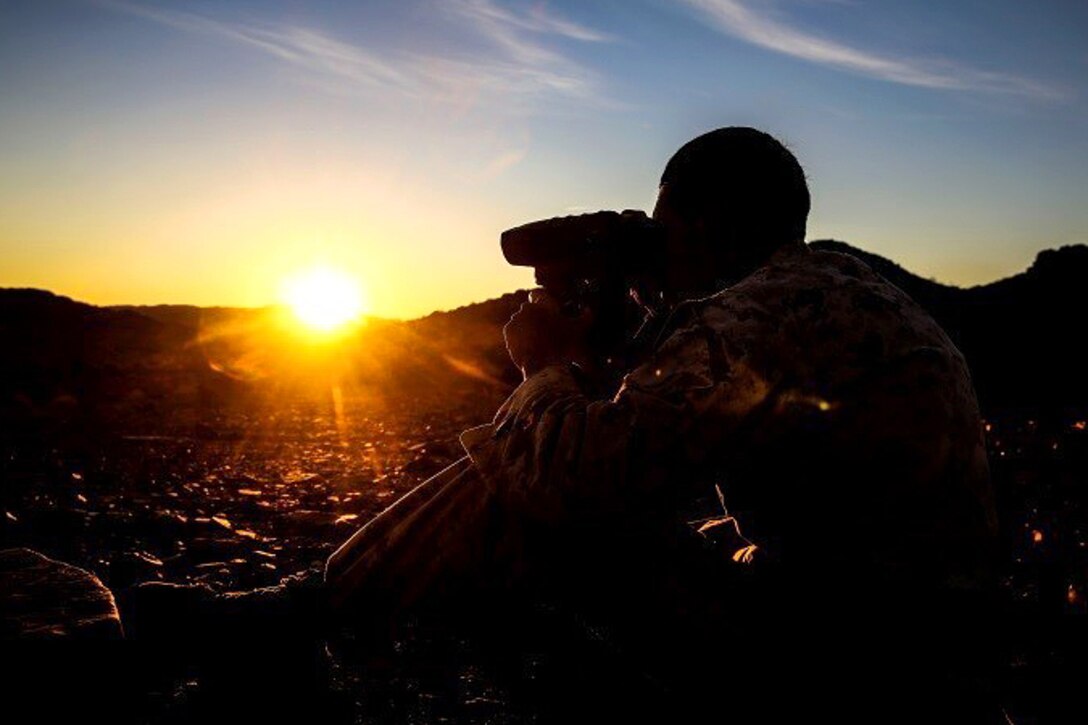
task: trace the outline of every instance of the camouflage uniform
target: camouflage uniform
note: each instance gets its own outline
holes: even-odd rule
[[[576,370],[556,365],[529,377],[506,401],[491,424],[465,431],[461,439],[486,486],[524,519],[548,525],[573,521],[624,528],[638,522],[708,518],[714,509],[693,510],[692,502],[709,500],[721,516],[718,495],[743,532],[760,557],[798,571],[847,572],[849,581],[930,591],[976,589],[986,581],[995,522],[980,416],[965,360],[935,321],[906,295],[853,257],[797,245],[784,248],[748,278],[707,298],[685,302],[673,311],[649,360],[627,374],[614,398],[594,401],[582,393]]]
[[[958,683],[973,680],[990,634],[974,593],[986,588],[995,523],[979,412],[965,360],[935,322],[908,297],[855,258],[799,245],[781,250],[750,277],[708,298],[683,303],[673,311],[644,363],[629,372],[611,400],[586,395],[575,368],[554,365],[527,378],[500,408],[493,421],[461,435],[469,456],[432,478],[364,527],[330,559],[326,574],[334,603],[347,611],[374,612],[383,596],[393,613],[429,600],[446,611],[467,600],[470,610],[506,600],[486,593],[538,592],[624,649],[623,662],[643,662],[686,694],[666,700],[669,706],[718,707],[720,694],[738,719],[785,720],[793,708],[811,715],[819,701],[847,720],[882,721],[973,721],[977,698]],[[772,701],[759,697],[769,679],[790,694]],[[858,690],[890,705],[868,713]],[[699,534],[729,531],[735,523],[743,535],[710,538]]]

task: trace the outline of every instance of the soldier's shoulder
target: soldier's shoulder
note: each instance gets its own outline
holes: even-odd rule
[[[877,317],[890,316],[894,318],[928,318],[928,314],[905,293],[874,271],[863,261],[845,253],[801,247],[775,256],[766,264],[741,281],[709,296],[681,303],[672,312],[666,329],[669,334],[684,333],[700,328],[708,328],[733,335],[762,334],[781,327],[788,318],[801,314],[805,319],[825,318],[831,316],[873,321]]]
[[[879,327],[894,336],[911,333],[935,339],[943,337],[931,316],[907,294],[870,268],[864,261],[843,253],[805,247],[788,254],[779,255],[744,280],[707,298],[694,301],[690,317],[700,323],[732,334],[775,335],[788,334],[789,329],[800,335],[814,326],[824,329],[827,324],[857,331]]]
[[[762,277],[753,279],[753,283],[764,283],[784,280],[796,284],[818,284],[851,285],[849,283],[890,284],[867,264],[856,256],[837,251],[814,248],[806,245],[801,251],[774,259],[765,269],[766,273]]]
[[[863,264],[845,255],[801,247],[774,256],[770,261],[742,280],[712,295],[686,303],[685,319],[715,326],[745,324],[780,324],[782,315],[814,295],[820,296],[823,290],[847,291],[862,281],[874,281],[879,278]]]
[[[807,304],[810,298],[828,296],[857,307],[862,311],[869,306],[866,301],[878,298],[904,311],[922,312],[909,295],[875,271],[863,260],[843,252],[805,247],[803,252],[791,254],[776,259],[729,291],[733,294],[778,300],[788,307]]]

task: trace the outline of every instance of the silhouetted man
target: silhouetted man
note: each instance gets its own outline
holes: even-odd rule
[[[851,580],[933,594],[978,588],[989,576],[989,543],[995,526],[980,416],[965,360],[935,321],[905,294],[851,256],[809,249],[803,242],[810,200],[803,172],[793,156],[772,137],[750,128],[725,128],[703,135],[682,147],[666,166],[654,215],[668,230],[668,248],[662,296],[671,310],[648,360],[628,373],[614,398],[594,401],[582,393],[575,364],[582,354],[585,320],[565,316],[547,299],[523,307],[504,328],[509,350],[526,378],[489,425],[466,432],[461,438],[476,468],[497,495],[522,504],[526,516],[619,515],[649,506],[662,517],[661,499],[680,502],[720,490],[725,503],[764,558],[802,572],[847,568]]]
[[[546,580],[647,646],[650,659],[677,661],[715,643],[744,665],[724,669],[732,677],[754,667],[785,676],[791,688],[807,678],[837,710],[853,699],[832,685],[846,680],[900,701],[870,714],[878,721],[912,713],[942,719],[933,702],[949,693],[948,679],[964,673],[975,641],[963,633],[984,614],[995,522],[981,420],[965,360],[935,321],[907,296],[852,256],[809,249],[804,242],[810,200],[804,173],[792,154],[772,137],[750,128],[722,128],[690,141],[673,156],[663,174],[654,216],[668,231],[667,259],[654,306],[668,309],[647,359],[628,373],[613,397],[594,399],[583,388],[587,321],[562,314],[553,300],[537,292],[503,330],[511,356],[525,378],[490,423],[462,434],[470,459],[450,469],[424,511],[383,532],[360,572],[391,566],[411,588],[499,560],[492,577],[522,572],[521,583]],[[357,586],[349,570],[358,549],[348,546],[330,560],[330,583],[343,591]]]
[[[587,320],[564,315],[546,295],[537,295],[506,324],[506,345],[525,379],[488,424],[462,434],[468,456],[359,532],[328,562],[327,585],[340,612],[388,598],[395,607],[443,590],[456,578],[534,588],[541,582],[610,626],[665,671],[730,676],[707,686],[731,701],[777,677],[791,693],[768,705],[796,704],[801,681],[837,712],[858,700],[843,683],[897,699],[870,714],[875,722],[912,712],[910,702],[930,720],[943,718],[929,709],[955,666],[946,662],[974,645],[956,632],[977,615],[990,581],[990,550],[995,527],[981,421],[964,358],[933,319],[902,292],[853,257],[809,249],[804,242],[810,195],[803,172],[793,155],[775,139],[752,128],[722,128],[683,145],[665,167],[654,216],[667,230],[667,259],[652,302],[659,310],[655,343],[614,394],[603,399],[586,394],[579,364],[585,357]],[[714,660],[734,662],[718,669],[689,666],[711,648]]]

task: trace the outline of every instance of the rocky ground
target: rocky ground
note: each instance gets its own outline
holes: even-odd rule
[[[202,582],[223,589],[261,587],[324,558],[362,522],[382,509],[415,484],[461,456],[456,433],[487,418],[487,413],[472,411],[348,411],[341,420],[320,405],[300,404],[286,411],[266,416],[244,411],[185,430],[163,425],[142,430],[102,431],[43,442],[28,439],[11,444],[0,463],[3,479],[3,542],[29,546],[95,571],[111,588],[121,589],[141,581]]]
[[[42,438],[32,434],[5,437],[0,455],[0,548],[27,547],[91,572],[116,593],[142,581],[199,582],[224,590],[265,586],[323,559],[358,526],[420,481],[461,456],[456,433],[488,418],[498,400],[480,398],[374,409],[361,401],[289,401],[271,413],[242,408],[192,427],[150,423],[141,429],[104,427]],[[599,698],[631,689],[641,675],[621,669],[609,653],[547,616],[526,627],[518,646],[495,647],[470,632],[441,631],[427,625],[407,626],[394,648],[375,653],[345,637],[330,642],[328,649],[295,657],[320,682],[308,690],[301,675],[278,687],[289,664],[272,673],[255,653],[219,652],[234,664],[226,670],[191,657],[169,662],[169,654],[114,665],[134,683],[125,692],[134,722],[208,722],[209,712],[246,710],[259,699],[278,708],[290,690],[333,722],[527,722],[539,720],[559,691],[570,706],[589,682]],[[1079,666],[1069,629],[1083,623],[1088,593],[1088,425],[1075,414],[1045,421],[1018,414],[991,417],[989,436],[1004,533],[1006,601],[1014,615],[1003,638],[1002,698],[1019,722],[1040,722],[1065,712],[1067,693],[1061,685]]]

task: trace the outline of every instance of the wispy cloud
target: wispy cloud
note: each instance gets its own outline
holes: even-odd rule
[[[490,69],[495,79],[523,87],[537,87],[572,95],[589,97],[597,89],[592,73],[546,43],[558,39],[595,43],[611,40],[608,36],[552,13],[542,4],[522,8],[520,12],[500,6],[491,0],[451,0],[441,6],[455,19],[465,24],[483,38],[495,52],[491,55],[497,62],[480,64],[482,69]]]
[[[526,99],[548,94],[591,99],[596,93],[595,80],[589,71],[545,43],[549,38],[598,43],[608,39],[605,35],[534,6],[517,11],[499,6],[489,0],[458,0],[441,6],[452,14],[447,17],[476,32],[485,41],[482,46],[466,48],[457,54],[439,55],[415,52],[405,48],[368,49],[317,29],[297,26],[231,22],[200,14],[120,0],[97,0],[97,5],[182,31],[217,37],[252,49],[314,74],[323,86],[342,91],[384,90],[411,96],[478,102],[483,94],[503,95],[509,104],[511,95]]]
[[[611,40],[610,36],[554,14],[543,4],[535,4],[520,14],[508,8],[500,7],[491,0],[458,0],[452,4],[463,15],[474,18],[481,23],[492,23],[498,29],[506,28],[543,34],[552,34],[576,40],[588,42],[601,42]]]
[[[680,0],[698,11],[701,16],[719,31],[761,47],[814,63],[886,81],[927,88],[1010,94],[1047,100],[1058,100],[1066,96],[1062,90],[1039,81],[1014,74],[982,70],[951,61],[891,56],[854,47],[792,26],[765,3],[758,4],[741,0]]]
[[[409,91],[417,90],[415,80],[402,68],[386,59],[355,45],[341,41],[319,31],[301,27],[250,24],[226,22],[194,13],[116,0],[97,0],[96,4],[102,7],[134,16],[178,30],[221,38],[267,54],[287,63],[315,72],[333,76],[340,80],[367,87],[390,86]]]

